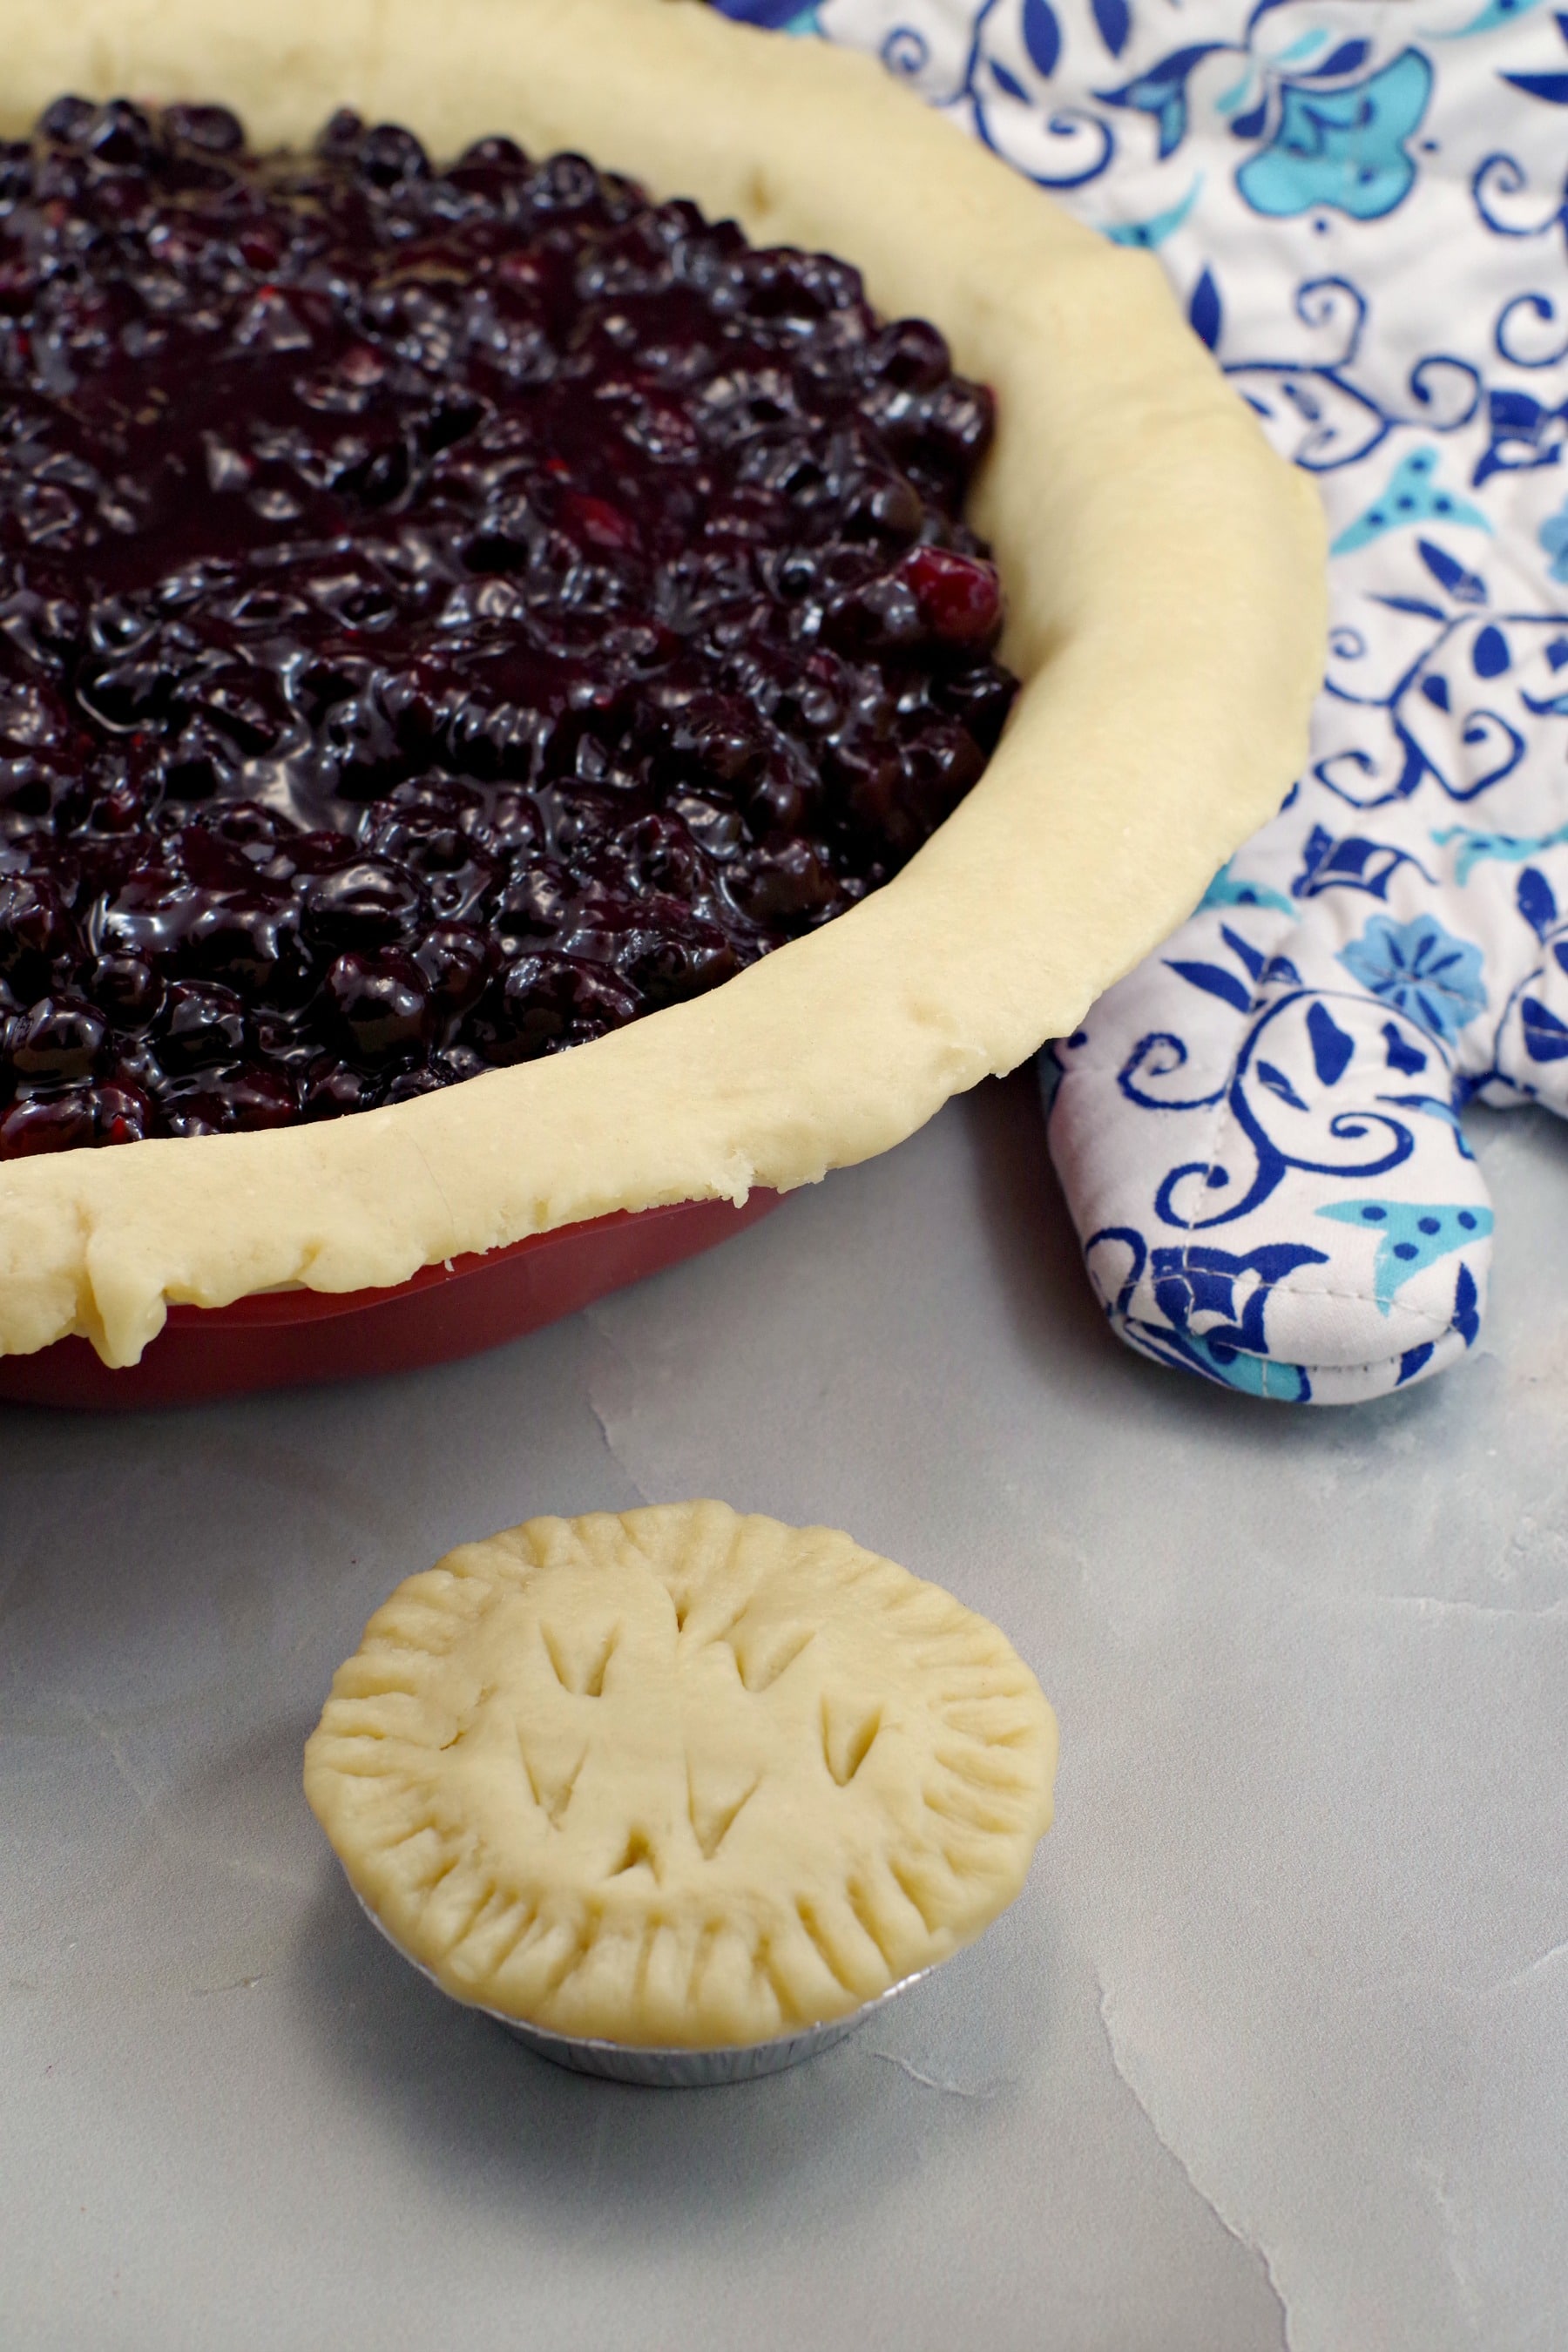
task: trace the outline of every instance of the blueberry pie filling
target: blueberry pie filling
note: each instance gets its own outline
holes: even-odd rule
[[[961,509],[993,425],[989,394],[956,375],[934,328],[874,317],[854,269],[826,256],[767,249],[567,153],[535,163],[506,139],[484,139],[439,173],[409,132],[339,114],[310,152],[252,156],[226,110],[60,100],[26,142],[0,145],[0,1157],[331,1118],[563,1049],[703,991],[852,906],[904,864],[974,782],[1002,729],[1016,683],[992,656],[1002,618],[996,577]]]

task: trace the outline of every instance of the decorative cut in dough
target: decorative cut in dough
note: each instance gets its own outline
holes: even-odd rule
[[[400,1947],[454,1996],[564,2034],[641,2046],[703,2048],[758,2042],[843,2015],[973,1939],[1016,1895],[1050,1816],[1057,1727],[1035,1678],[996,1628],[935,1587],[825,1528],[797,1528],[702,1501],[565,1520],[543,1517],[458,1551],[404,1584],[373,1617],[305,1749],[305,1790],[354,1888]]]
[[[859,265],[883,314],[927,315],[946,331],[958,366],[995,387],[1000,429],[973,511],[999,557],[1011,614],[1002,655],[1024,681],[1006,734],[978,786],[898,877],[849,913],[700,997],[563,1055],[326,1125],[57,1153],[0,1165],[0,1352],[27,1352],[78,1330],[113,1365],[135,1361],[175,1299],[218,1307],[256,1289],[300,1285],[332,1293],[399,1284],[423,1265],[624,1208],[793,1187],[892,1147],[956,1093],[1075,1027],[1095,997],[1186,916],[1217,866],[1274,810],[1302,763],[1325,638],[1324,533],[1315,492],[1277,457],[1178,314],[1155,263],[1086,230],[860,56],[751,31],[685,0],[445,0],[435,38],[427,0],[55,0],[17,15],[0,63],[0,134],[19,131],[60,90],[228,100],[258,142],[305,142],[336,105],[405,122],[444,155],[482,133],[508,131],[535,152],[574,147],[770,241],[830,248]]]

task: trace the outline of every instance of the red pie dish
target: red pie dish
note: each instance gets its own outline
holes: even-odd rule
[[[339,1295],[300,1290],[257,1294],[215,1310],[174,1303],[162,1331],[132,1367],[107,1367],[84,1338],[72,1336],[31,1355],[0,1358],[0,1402],[93,1411],[195,1404],[295,1384],[337,1381],[419,1369],[485,1350],[563,1318],[611,1292],[696,1255],[755,1222],[777,1204],[777,1194],[758,1191],[741,1208],[723,1201],[695,1202],[612,1216],[533,1236],[499,1251],[425,1268],[398,1288]]]
[[[159,1348],[168,1391],[213,1392],[199,1349],[237,1331],[286,1378],[364,1364],[352,1339],[374,1317],[386,1363],[445,1353],[458,1300],[511,1297],[482,1331],[541,1319],[543,1272],[600,1249],[573,1233],[695,1235],[745,1204],[892,1147],[957,1092],[1075,1027],[1095,995],[1177,922],[1298,771],[1322,651],[1321,516],[1185,328],[1155,265],[1080,228],[861,58],[750,33],[681,0],[449,0],[434,46],[423,1],[59,0],[11,28],[0,94],[0,1360],[66,1370],[84,1346],[121,1372]]]

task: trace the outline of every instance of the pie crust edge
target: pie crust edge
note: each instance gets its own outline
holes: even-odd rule
[[[906,868],[869,900],[700,997],[571,1051],[375,1112],[266,1133],[152,1142],[0,1163],[0,1352],[27,1352],[81,1331],[111,1366],[135,1362],[175,1299],[217,1307],[258,1289],[298,1286],[332,1293],[397,1285],[425,1265],[620,1210],[797,1186],[892,1147],[959,1092],[1074,1029],[1094,1000],[1185,917],[1220,863],[1275,810],[1304,761],[1327,625],[1323,520],[1312,487],[1276,455],[1182,320],[1153,258],[1110,246],[926,108],[865,57],[742,27],[688,0],[446,0],[437,59],[423,0],[59,0],[15,26],[0,84],[0,131],[16,133],[61,90],[228,100],[256,142],[306,141],[338,103],[408,123],[439,153],[504,129],[534,152],[574,147],[772,242],[826,247],[858,264],[883,315],[925,314],[947,333],[957,366],[996,388],[1000,429],[971,510],[995,547],[1010,604],[1004,655],[1024,681],[1009,726],[980,783]]]

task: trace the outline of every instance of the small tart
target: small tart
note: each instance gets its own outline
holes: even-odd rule
[[[1075,1028],[1093,1000],[1187,915],[1220,863],[1274,811],[1303,762],[1325,640],[1324,530],[1316,492],[1279,457],[1182,319],[1153,258],[1110,246],[931,112],[865,57],[755,32],[682,0],[448,0],[436,18],[423,0],[60,0],[17,16],[0,63],[0,135],[21,129],[62,91],[226,102],[260,142],[302,143],[335,106],[404,123],[439,155],[503,131],[537,154],[573,148],[771,243],[831,249],[857,266],[879,312],[933,320],[963,373],[994,388],[998,433],[971,512],[998,558],[1010,615],[1000,655],[1023,683],[998,751],[963,803],[884,889],[712,991],[558,1055],[328,1124],[62,1151],[0,1165],[0,1351],[26,1352],[79,1331],[114,1366],[135,1361],[175,1299],[216,1307],[253,1291],[300,1285],[336,1294],[400,1284],[422,1266],[623,1209],[796,1187],[900,1142],[952,1095]]]
[[[710,1501],[566,1519],[543,1517],[456,1551],[394,1592],[342,1668],[305,1753],[304,1789],[355,1890],[401,1948],[457,1998],[565,2035],[649,2047],[709,2048],[761,2042],[842,2016],[973,1939],[1016,1895],[1050,1816],[1057,1727],[1035,1678],[997,1629],[945,1592],[828,1528],[796,1529]]]

